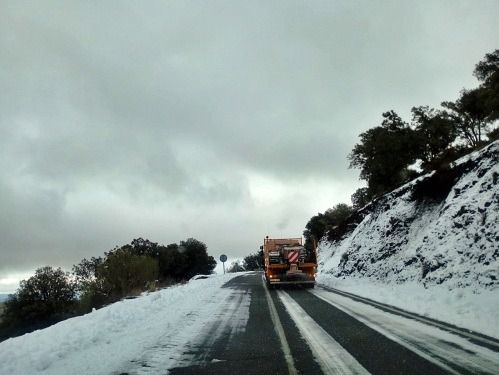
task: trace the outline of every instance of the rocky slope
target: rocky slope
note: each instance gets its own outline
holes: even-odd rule
[[[360,278],[390,284],[401,284],[414,281],[426,287],[439,284],[450,289],[463,288],[477,290],[496,289],[499,285],[499,140],[484,148],[458,160],[448,168],[423,176],[380,198],[354,215],[344,227],[333,230],[330,237],[337,238],[331,242],[324,238],[319,247],[319,272],[329,277],[340,278]]]

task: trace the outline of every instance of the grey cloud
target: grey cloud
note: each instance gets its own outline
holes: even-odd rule
[[[54,251],[61,234],[56,223],[60,222],[64,205],[64,199],[62,195],[48,189],[41,189],[37,191],[31,191],[28,186],[17,187],[17,191],[4,184],[0,184],[0,206],[2,210],[0,217],[0,231],[1,245],[0,258],[0,272],[6,272],[10,267],[20,271],[28,264],[43,264],[47,261],[55,262],[60,254]]]
[[[299,206],[289,203],[285,209],[255,207],[249,185],[252,175],[265,175],[298,191],[302,181],[314,180],[341,187],[347,197],[358,185],[357,172],[348,169],[347,157],[360,132],[379,123],[381,112],[393,108],[407,118],[411,105],[435,104],[454,97],[462,87],[476,84],[471,74],[474,64],[487,52],[497,48],[496,1],[484,1],[479,8],[471,1],[417,2],[324,1],[188,2],[96,2],[6,1],[0,13],[0,203],[1,259],[3,268],[38,265],[42,263],[66,259],[66,264],[93,252],[99,253],[139,234],[161,237],[152,240],[175,241],[194,234],[218,249],[232,249],[234,257],[246,254],[249,242],[267,227],[300,232],[319,197],[308,196]],[[223,227],[246,232],[230,239],[216,230]],[[141,222],[129,220],[126,215],[139,217]],[[113,221],[113,209],[120,218]]]

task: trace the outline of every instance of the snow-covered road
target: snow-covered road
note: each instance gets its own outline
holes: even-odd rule
[[[476,344],[472,335],[466,338],[448,331],[444,325],[440,328],[433,325],[429,325],[410,317],[412,315],[407,313],[407,317],[372,306],[324,289],[320,288],[311,293],[333,306],[340,309],[370,327],[396,342],[417,353],[422,357],[445,368],[450,372],[455,371],[446,364],[450,363],[454,367],[474,373],[484,373],[499,374],[499,353],[485,346]],[[484,345],[489,345],[499,351],[499,343],[478,337],[475,339],[482,340]]]
[[[23,375],[46,374],[54,375],[81,374],[118,374],[131,369],[135,373],[154,373],[154,369],[163,371],[182,360],[184,351],[193,344],[193,338],[200,337],[199,333],[215,322],[220,322],[220,317],[235,313],[234,291],[220,287],[237,274],[229,274],[192,281],[186,284],[169,288],[134,299],[127,299],[82,316],[66,320],[48,328],[5,341],[0,344],[0,375]],[[232,330],[244,329],[246,316],[242,312],[231,324]],[[247,299],[238,299],[243,308],[249,303]]]

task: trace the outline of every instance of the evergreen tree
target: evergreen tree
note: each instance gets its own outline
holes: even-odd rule
[[[486,88],[481,87],[469,90],[463,90],[459,98],[454,102],[443,102],[442,106],[449,110],[446,114],[450,120],[454,122],[456,128],[459,134],[468,144],[472,148],[476,147],[483,143],[483,138],[487,133],[489,125],[493,120],[492,110],[487,103],[490,96],[490,90]]]
[[[331,229],[343,223],[353,212],[352,207],[344,203],[340,203],[322,213],[319,213],[311,218],[307,223],[303,234],[305,238],[305,246],[307,249],[311,249],[312,243],[316,243],[321,240],[326,233]]]
[[[427,171],[434,169],[432,164],[444,156],[457,136],[457,130],[454,123],[446,114],[426,106],[412,107],[413,120],[412,118],[417,138],[415,141],[419,144],[419,156],[423,162],[423,168]]]
[[[485,55],[484,59],[482,60],[475,66],[474,75],[481,83],[480,88],[483,90],[482,95],[484,101],[483,105],[488,114],[488,121],[492,122],[499,119],[499,48],[491,53]]]
[[[354,211],[355,210],[359,210],[370,202],[370,199],[368,193],[368,188],[364,187],[365,188],[360,188],[358,189],[352,194],[351,199]]]
[[[188,279],[198,274],[211,274],[216,265],[216,262],[213,257],[208,255],[207,251],[207,247],[204,243],[193,238],[190,238],[184,241],[181,241],[180,246],[181,249],[186,258],[186,269],[184,275],[185,278]]]
[[[263,250],[260,250],[259,252],[246,256],[243,261],[243,267],[246,271],[250,271],[262,269],[263,267],[264,262],[263,255]]]
[[[47,266],[36,270],[35,275],[26,280],[21,280],[19,289],[6,301],[3,318],[7,323],[14,324],[25,324],[30,325],[48,322],[54,322],[60,320],[73,313],[76,305],[76,291],[74,282],[69,277],[69,275],[60,269]]]
[[[370,129],[360,135],[361,142],[355,145],[349,156],[350,164],[350,168],[357,168],[361,169],[360,178],[366,180],[368,185],[367,195],[369,199],[382,194],[398,186],[409,178],[409,172],[407,168],[410,164],[414,163],[420,154],[420,146],[416,132],[393,111],[383,113],[383,120],[381,125]]]
[[[128,245],[121,248],[115,249],[107,253],[104,262],[97,268],[96,277],[102,288],[103,293],[111,300],[115,300],[130,294],[136,291],[142,291],[146,289],[147,283],[154,282],[158,276],[158,263],[154,258],[133,254]]]
[[[160,280],[165,281],[172,280],[179,281],[183,279],[186,271],[187,263],[187,258],[185,254],[180,252],[178,244],[170,244],[165,247],[163,246],[159,247],[159,274]]]

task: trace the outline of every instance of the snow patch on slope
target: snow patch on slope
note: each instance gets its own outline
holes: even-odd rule
[[[483,290],[479,293],[475,293],[469,289],[461,288],[450,290],[445,286],[439,285],[428,288],[416,282],[410,282],[402,284],[388,284],[372,280],[360,278],[339,278],[323,273],[318,276],[317,283],[352,293],[367,298],[425,316],[488,335],[499,339],[499,295],[497,290]]]
[[[175,365],[181,357],[185,345],[200,333],[208,325],[220,317],[220,312],[225,309],[227,299],[231,298],[233,290],[229,288],[220,288],[224,283],[241,274],[227,274],[200,280],[194,280],[184,285],[172,287],[137,298],[119,302],[85,315],[66,320],[48,328],[4,341],[0,344],[0,352],[1,374],[49,374],[53,375],[80,374],[111,374],[120,369],[126,369],[134,366],[133,360],[148,355],[152,348],[162,345],[161,365],[165,369]]]
[[[352,231],[335,242],[321,241],[319,245],[319,282],[331,286],[439,319],[480,331],[490,335],[492,327],[499,327],[499,261],[499,142],[497,141],[485,148],[462,158],[455,162],[448,173],[455,180],[441,199],[415,199],[417,191],[425,184],[433,191],[440,189],[435,172],[421,177],[382,197],[372,204],[362,209]],[[499,337],[499,328],[493,328],[495,337]]]

